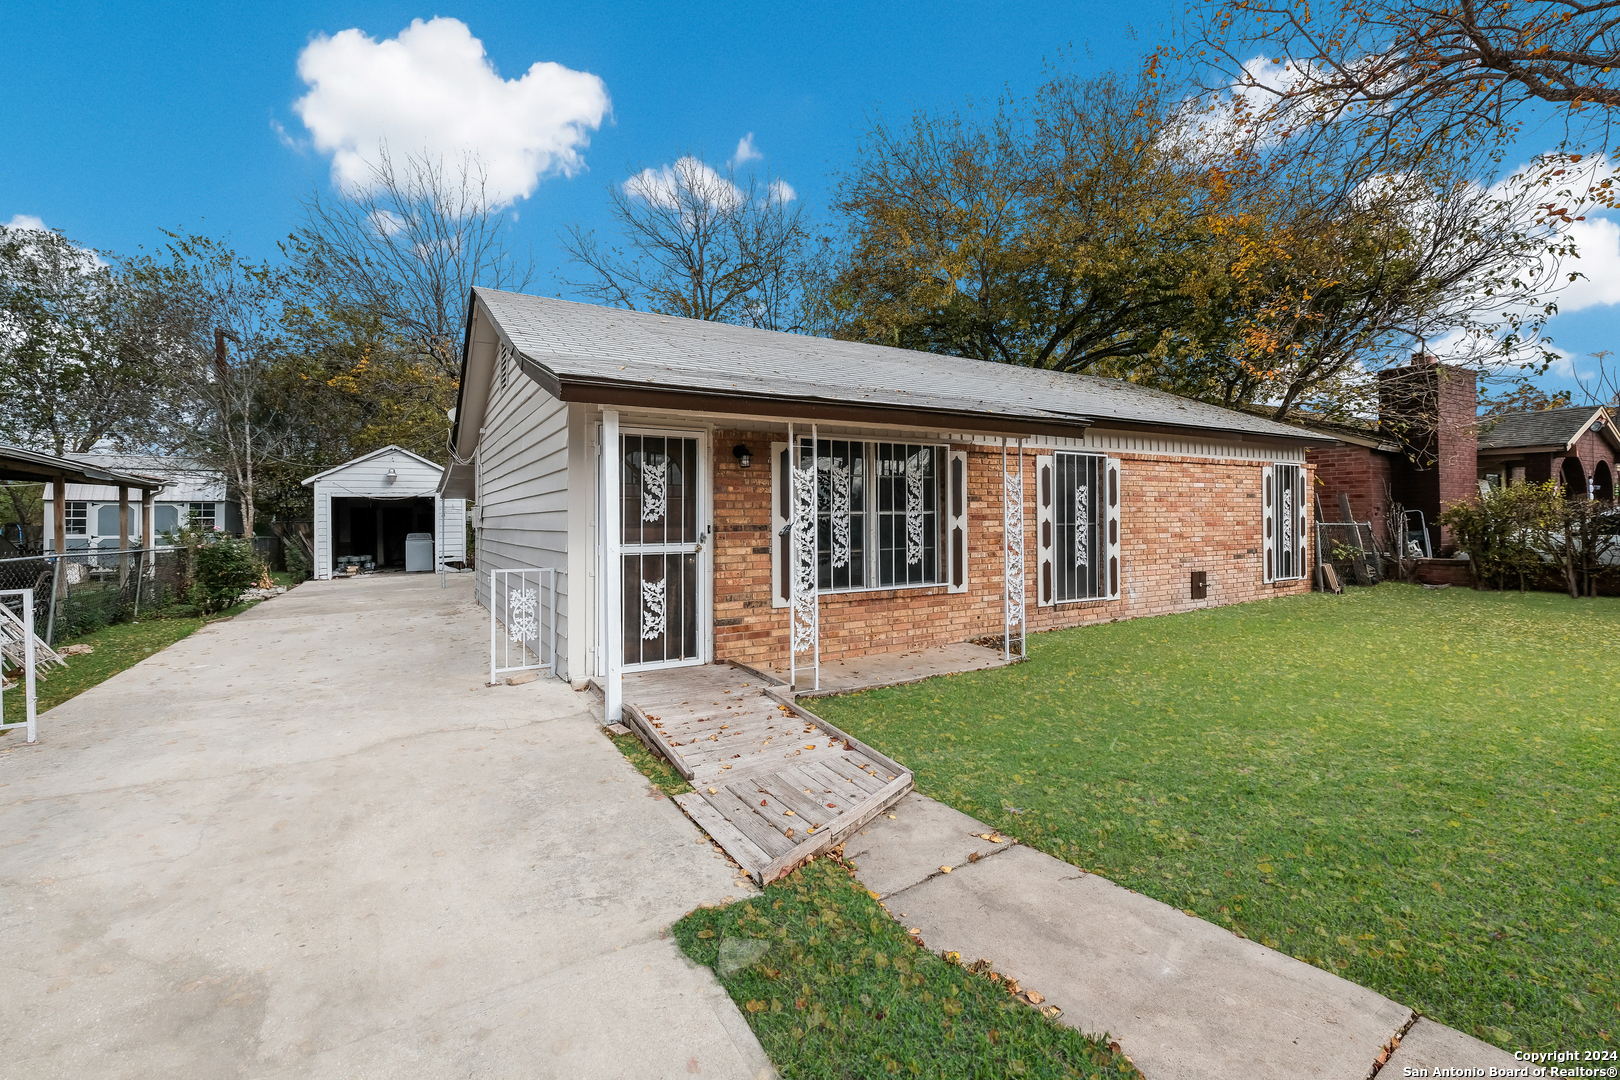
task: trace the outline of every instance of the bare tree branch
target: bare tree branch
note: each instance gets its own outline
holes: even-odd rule
[[[623,234],[622,246],[602,243],[593,231],[575,224],[559,238],[574,263],[586,271],[586,279],[567,283],[582,294],[607,305],[705,320],[732,322],[778,330],[802,329],[800,301],[813,254],[801,209],[780,182],[763,183],[751,174],[740,178],[732,170],[722,173],[691,155],[661,169],[645,169],[625,183],[608,186],[609,212]]]

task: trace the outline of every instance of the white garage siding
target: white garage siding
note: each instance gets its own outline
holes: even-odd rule
[[[527,378],[504,348],[499,356],[477,456],[478,601],[488,607],[489,570],[547,566],[556,570],[558,598],[558,676],[568,679],[569,589],[568,560],[568,505],[569,407]]]
[[[378,499],[437,498],[436,492],[443,472],[439,466],[397,446],[388,446],[302,481],[313,488],[313,542],[316,578],[327,579],[332,576],[334,549],[332,499],[351,497]],[[439,557],[441,561],[465,558],[465,532],[462,528],[457,530]],[[445,500],[435,509],[448,515],[452,503],[458,515],[465,515],[465,503],[461,500]],[[396,474],[393,482],[387,480],[390,469]]]

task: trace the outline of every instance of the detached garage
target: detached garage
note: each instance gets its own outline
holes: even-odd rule
[[[313,489],[315,577],[326,580],[354,565],[369,570],[433,571],[465,559],[465,499],[440,499],[437,494],[443,470],[435,463],[393,444],[301,481]]]

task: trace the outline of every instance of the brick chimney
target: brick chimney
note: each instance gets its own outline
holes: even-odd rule
[[[1394,499],[1408,509],[1421,510],[1429,527],[1431,542],[1437,554],[1453,550],[1449,530],[1441,530],[1436,521],[1445,507],[1477,496],[1477,375],[1470,369],[1441,363],[1435,357],[1420,349],[1408,365],[1378,373],[1381,433],[1403,449],[1391,467],[1391,486]]]

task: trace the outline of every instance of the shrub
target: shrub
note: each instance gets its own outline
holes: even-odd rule
[[[263,572],[250,541],[227,536],[221,536],[195,546],[191,554],[191,584],[188,598],[202,615],[214,614],[236,603],[245,591],[257,583]]]
[[[302,544],[296,536],[290,535],[285,537],[283,546],[286,569],[295,583],[307,580],[310,576],[310,568],[309,561],[304,552]]]
[[[1533,582],[1550,563],[1550,534],[1555,530],[1561,514],[1561,495],[1555,483],[1520,483],[1487,491],[1476,499],[1452,505],[1439,517],[1439,522],[1450,529],[1460,549],[1468,552],[1476,587],[1493,585],[1500,590],[1505,582],[1516,580],[1522,590],[1527,577]]]

